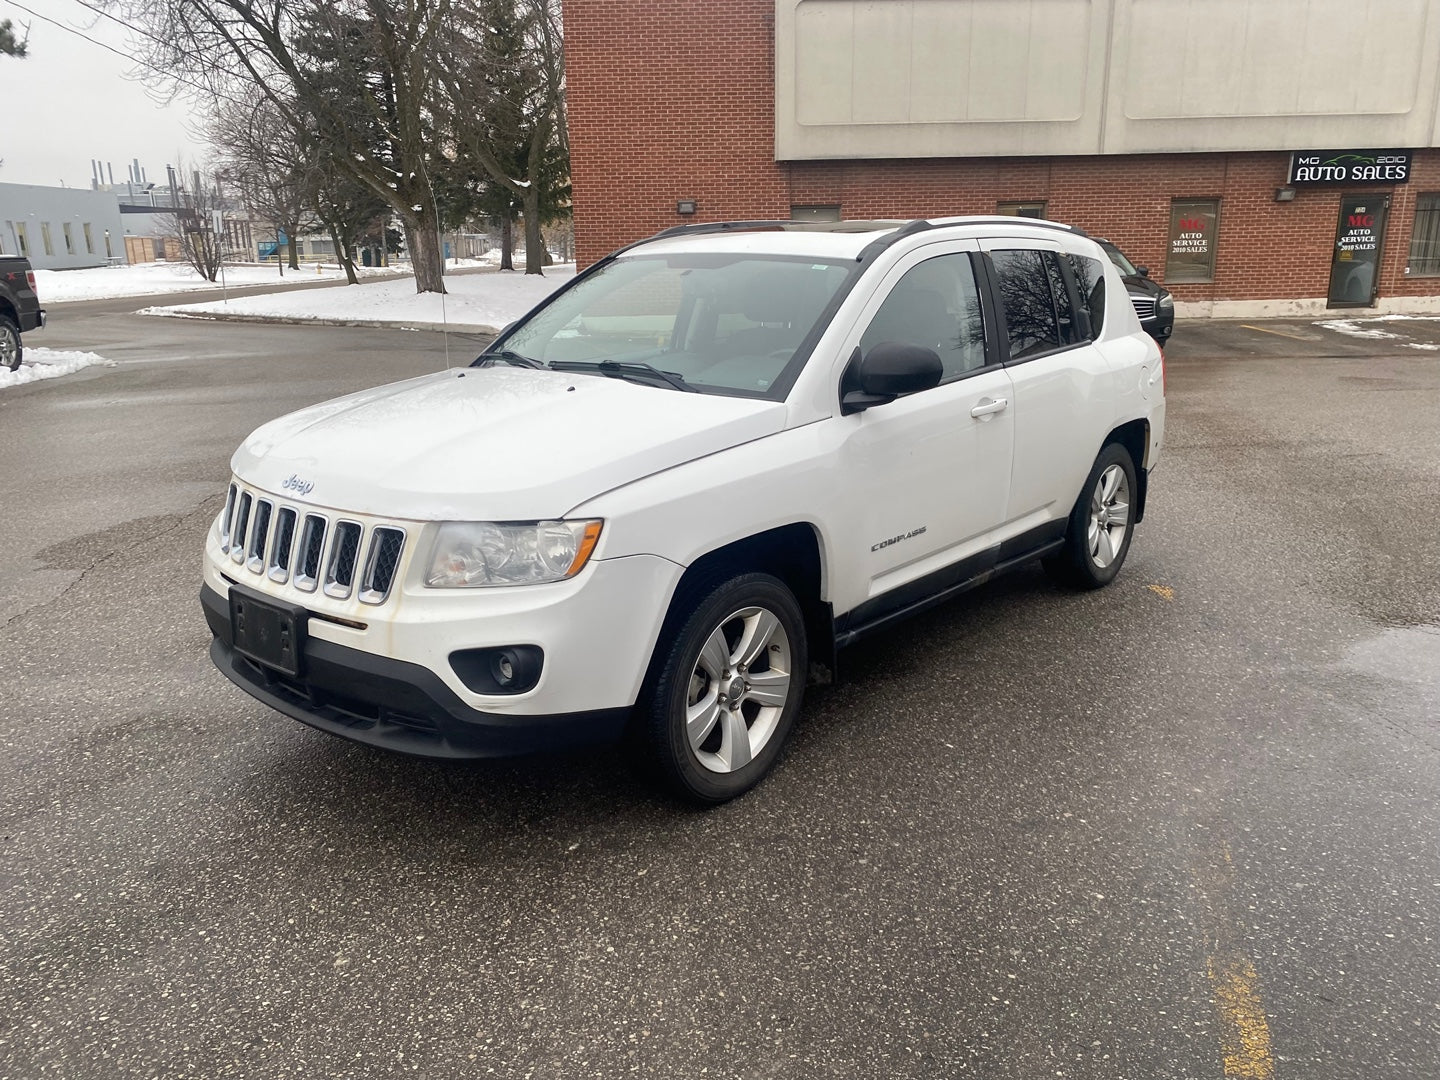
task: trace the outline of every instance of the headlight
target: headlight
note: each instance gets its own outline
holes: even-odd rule
[[[1163,309],[1170,309],[1174,307],[1174,302],[1173,297],[1170,293],[1166,292],[1161,294],[1157,302],[1157,307]]]
[[[586,565],[601,533],[602,521],[549,521],[525,523],[443,522],[433,547],[425,579],[426,586],[441,588],[501,586],[553,582],[574,576]]]

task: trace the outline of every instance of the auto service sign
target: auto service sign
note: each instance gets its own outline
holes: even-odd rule
[[[1366,150],[1328,151],[1304,150],[1292,152],[1287,184],[1294,185],[1347,183],[1408,183],[1413,152],[1409,150]]]

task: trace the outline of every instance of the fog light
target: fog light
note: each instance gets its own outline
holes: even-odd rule
[[[515,645],[500,647],[460,650],[449,656],[451,667],[468,689],[477,694],[508,695],[525,693],[537,686],[543,667],[544,653],[537,645]]]
[[[512,655],[507,652],[503,652],[498,655],[496,666],[497,681],[503,686],[508,686],[514,681],[515,667]]]

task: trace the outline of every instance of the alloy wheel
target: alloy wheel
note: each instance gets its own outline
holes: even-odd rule
[[[1088,548],[1090,556],[1097,567],[1106,568],[1115,560],[1124,543],[1130,520],[1130,485],[1125,470],[1118,464],[1112,464],[1101,473],[1092,494],[1088,530]]]
[[[721,621],[705,640],[690,676],[686,705],[686,729],[690,747],[702,768],[715,773],[732,773],[746,766],[764,749],[774,735],[792,691],[792,647],[779,617],[763,607],[751,606],[740,609]]]

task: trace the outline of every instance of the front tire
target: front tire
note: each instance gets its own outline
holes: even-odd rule
[[[6,367],[11,370],[16,370],[20,365],[23,355],[23,351],[18,327],[6,316],[0,314],[0,367]]]
[[[647,755],[669,787],[684,800],[712,806],[733,799],[759,782],[773,768],[801,705],[809,663],[803,614],[792,592],[782,581],[767,574],[746,573],[676,599],[686,606],[672,641],[661,641],[640,705]]]
[[[1134,529],[1133,503],[1138,489],[1134,462],[1125,447],[1116,442],[1105,446],[1096,460],[1070,516],[1063,549],[1044,561],[1045,568],[1057,581],[1081,589],[1096,589],[1108,584],[1116,577],[1128,553]]]

